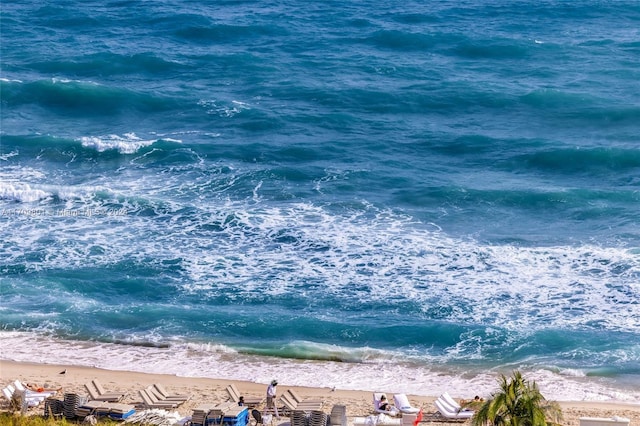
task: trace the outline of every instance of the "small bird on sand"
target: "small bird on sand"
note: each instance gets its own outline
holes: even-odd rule
[[[58,374],[66,374],[66,370],[67,372],[66,368],[65,370],[62,371]]]

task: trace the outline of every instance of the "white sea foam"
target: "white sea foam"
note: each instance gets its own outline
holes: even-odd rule
[[[354,390],[381,390],[387,392],[401,392],[419,395],[434,396],[446,391],[456,397],[468,397],[472,394],[488,396],[496,389],[499,372],[493,371],[451,370],[411,366],[385,361],[383,369],[379,363],[346,363],[326,361],[305,361],[242,355],[222,346],[206,346],[190,344],[174,344],[167,347],[154,347],[56,340],[47,336],[18,332],[0,332],[0,342],[3,348],[3,358],[23,362],[36,362],[52,364],[72,364],[118,370],[171,374],[188,377],[206,377],[267,383],[275,377],[283,384],[305,386],[311,383],[318,387],[335,387]],[[605,383],[583,377],[567,376],[544,370],[522,370],[527,379],[536,381],[546,398],[554,400],[603,401],[618,401],[635,402],[640,399],[640,391],[615,389]]]
[[[17,151],[11,151],[11,152],[0,154],[0,160],[4,161],[8,161],[9,159],[10,158],[19,155]]]
[[[136,152],[141,148],[149,146],[158,141],[155,139],[149,139],[145,140],[140,138],[133,133],[127,133],[122,136],[118,135],[90,136],[81,137],[80,141],[84,147],[95,149],[100,152],[111,150],[116,150],[123,154],[131,154]]]
[[[200,100],[197,104],[206,109],[207,114],[216,115],[223,117],[230,118],[242,112],[242,111],[251,109],[250,105],[244,102],[233,100],[230,103],[225,101],[217,100]]]
[[[0,199],[29,203],[49,198],[52,195],[40,189],[32,188],[29,184],[0,182]]]
[[[211,283],[237,288],[239,297],[250,297],[261,293],[273,295],[296,291],[301,280],[322,282],[322,293],[400,306],[411,300],[427,313],[435,307],[448,314],[441,319],[531,333],[546,329],[582,328],[591,322],[609,330],[639,332],[640,322],[632,310],[619,307],[635,305],[637,294],[636,279],[640,274],[640,259],[630,250],[592,246],[572,247],[526,247],[486,245],[470,240],[454,239],[436,230],[422,230],[412,225],[412,218],[380,211],[354,213],[349,217],[337,216],[320,207],[302,203],[284,208],[262,206],[259,199],[252,199],[253,205],[231,201],[204,200],[195,213],[182,213],[183,205],[167,201],[139,200],[121,195],[137,192],[124,186],[116,193],[106,188],[59,188],[5,183],[0,188],[3,198],[14,200],[40,200],[54,195],[72,201],[74,207],[101,208],[101,203],[93,199],[96,192],[101,191],[109,204],[117,202],[126,214],[106,226],[98,220],[82,223],[94,246],[102,247],[101,253],[92,259],[97,265],[117,263],[129,259],[179,259],[183,277],[177,284],[186,292],[207,296],[213,289]],[[81,224],[71,221],[58,221],[50,233],[51,238],[65,240],[64,244],[37,245],[32,249],[43,250],[49,267],[68,268],[85,262],[86,242],[75,230]],[[143,177],[128,185],[143,185],[147,194],[157,193],[159,200],[176,185],[170,181]],[[167,227],[166,220],[152,220],[132,214],[141,209],[184,225]],[[22,232],[4,233],[3,239],[19,244],[30,232],[27,227]],[[470,335],[458,350],[469,351],[477,337]],[[131,245],[131,235],[163,236],[161,245],[155,238],[139,238]],[[220,227],[215,240],[201,228]],[[373,290],[372,283],[385,288],[394,299]],[[273,279],[265,278],[265,271],[274,271]]]
[[[513,338],[506,330],[521,336],[551,329],[582,329],[593,323],[606,330],[638,333],[640,325],[633,308],[637,302],[637,278],[640,274],[640,260],[633,250],[585,245],[576,247],[520,247],[512,245],[489,245],[470,239],[453,238],[432,225],[421,226],[411,216],[395,213],[364,203],[349,212],[307,203],[278,206],[263,203],[258,195],[244,200],[208,196],[207,189],[216,184],[209,175],[198,176],[188,188],[173,174],[159,180],[154,174],[130,176],[122,174],[116,191],[102,186],[58,188],[52,185],[25,185],[51,196],[57,194],[75,208],[115,205],[133,213],[104,220],[100,217],[57,217],[43,239],[42,228],[29,221],[13,221],[11,231],[3,231],[0,252],[7,264],[24,263],[24,252],[37,253],[47,260],[25,262],[28,271],[46,268],[64,270],[85,269],[88,257],[96,268],[130,261],[152,267],[168,259],[178,259],[180,269],[172,279],[179,292],[203,298],[213,297],[220,289],[233,289],[233,298],[250,299],[260,295],[284,295],[296,292],[312,301],[318,291],[341,300],[363,300],[403,310],[410,303],[423,310],[428,318],[430,309],[437,309],[440,321],[483,326],[482,336],[471,330],[459,336],[460,341],[432,360],[434,366],[444,365],[448,359],[471,363],[483,359],[486,343]],[[388,366],[381,374],[377,360],[385,357],[373,351],[355,356],[364,362],[343,363],[298,361],[235,354],[230,348],[176,344],[169,349],[122,345],[98,345],[44,339],[43,345],[54,354],[45,362],[78,362],[86,365],[198,376],[204,371],[212,376],[265,382],[276,376],[291,384],[318,383],[360,390],[375,388],[431,395],[450,389],[467,398],[469,389],[486,394],[494,388],[497,371],[447,370],[443,367],[418,367],[387,358]],[[546,367],[544,361],[533,360],[526,369],[530,376],[543,384],[551,398],[602,400],[627,398],[634,393],[622,393],[576,369]],[[7,342],[12,349],[3,356],[28,362],[33,355],[19,334]],[[88,299],[71,291],[64,295],[78,311],[86,312]],[[175,193],[194,191],[203,194],[187,204],[175,201]],[[167,338],[156,332],[145,340],[165,343]],[[299,288],[307,282],[321,282],[320,290]],[[52,330],[65,328],[53,319],[44,323]],[[258,179],[253,184],[255,195],[265,190]],[[614,359],[625,357],[624,353],[602,355]],[[109,361],[120,357],[126,361],[120,366]],[[236,183],[234,170],[225,182]],[[430,360],[429,355],[420,354],[421,361]],[[87,347],[78,355],[77,346]]]

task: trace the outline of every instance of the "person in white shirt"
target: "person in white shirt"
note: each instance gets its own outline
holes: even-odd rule
[[[277,385],[278,384],[277,380],[272,380],[270,384],[267,388],[267,392],[266,399],[267,397],[266,406],[267,409],[272,409],[276,417],[279,418],[278,408],[276,403]]]

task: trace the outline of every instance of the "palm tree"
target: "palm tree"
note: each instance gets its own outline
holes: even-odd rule
[[[557,425],[561,418],[561,413],[557,403],[547,401],[540,392],[536,383],[525,381],[519,371],[514,371],[510,379],[503,375],[499,378],[500,390],[492,395],[492,397],[485,401],[472,418],[472,425],[477,426],[483,426],[489,423],[496,426],[538,426]]]

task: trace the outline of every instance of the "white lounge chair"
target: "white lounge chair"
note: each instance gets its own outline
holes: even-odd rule
[[[28,391],[17,379],[12,386],[12,384],[7,385],[3,390],[3,394],[12,404],[14,400],[21,405],[23,398],[29,407],[35,407],[39,405],[47,398],[52,395],[50,393],[30,391]],[[20,384],[20,389],[16,389],[13,385]]]
[[[116,392],[110,393],[101,393],[96,386],[94,382],[85,383],[84,387],[87,391],[89,395],[89,400],[107,402],[120,402],[124,398],[125,394]]]
[[[444,392],[441,396],[440,398],[446,402],[452,408],[457,411],[461,411],[465,409],[454,399],[447,393],[449,392]]]
[[[434,402],[439,413],[444,417],[448,419],[468,419],[474,416],[474,412],[469,410],[457,410],[449,405],[445,400],[438,398]]]
[[[419,413],[420,409],[412,406],[407,397],[406,394],[394,394],[394,401],[395,405],[402,413],[407,414],[414,414]]]
[[[392,416],[396,416],[399,414],[399,410],[393,406],[388,410],[382,409],[380,407],[382,403],[382,397],[386,395],[383,393],[373,393],[373,411],[377,413]]]
[[[630,419],[616,416],[611,418],[603,418],[581,417],[579,418],[580,426],[628,426],[630,423]]]
[[[23,385],[21,381],[15,380],[13,384],[17,390],[25,393],[28,398],[42,398],[43,400],[49,397],[53,396],[58,392],[54,391],[35,391],[27,388]]]

